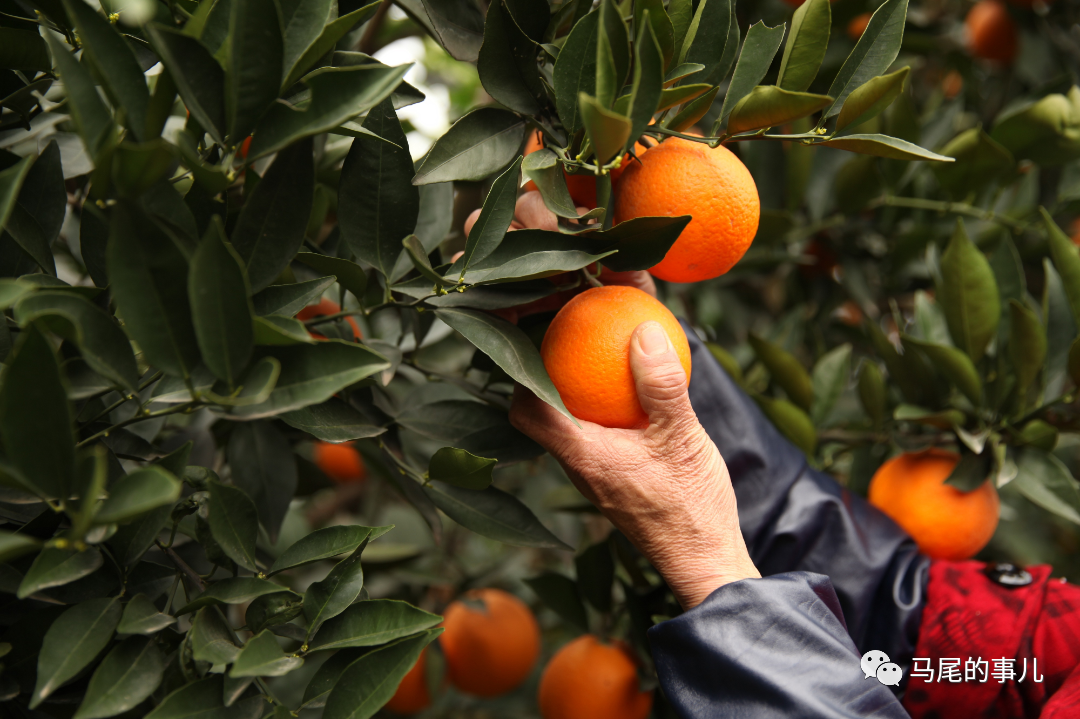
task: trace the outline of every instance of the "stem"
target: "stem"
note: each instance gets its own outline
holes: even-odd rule
[[[334,321],[347,317],[352,316],[364,315],[366,313],[362,310],[347,310],[328,315],[323,315],[304,321],[305,326],[309,327]]]
[[[185,574],[201,591],[205,591],[206,585],[202,577],[183,560],[172,548],[163,545],[155,539],[155,543],[162,552],[168,557],[175,567]]]
[[[200,400],[193,400],[193,401],[181,404],[169,409],[137,415],[111,426],[96,433],[76,444],[76,448],[80,448],[116,430],[138,422],[178,413],[185,412],[197,407],[201,406],[205,403]]]
[[[384,0],[370,21],[361,38],[358,48],[360,52],[370,55],[376,50],[375,46],[378,34],[381,30],[389,10],[393,3],[393,0]]]
[[[1020,233],[1025,229],[1026,225],[989,210],[984,210],[965,203],[949,202],[907,197],[885,196],[869,203],[869,207],[891,206],[926,210],[963,215],[975,218],[998,223],[1011,229],[1016,233]]]

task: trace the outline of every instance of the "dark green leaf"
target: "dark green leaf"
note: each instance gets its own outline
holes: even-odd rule
[[[213,665],[228,664],[235,660],[240,651],[234,632],[215,606],[206,606],[193,618],[190,633],[190,642],[193,659],[208,662]]]
[[[160,181],[175,165],[174,148],[163,139],[158,138],[144,143],[121,142],[115,150],[111,158],[113,187],[117,194],[123,197],[137,197]]]
[[[310,681],[305,689],[301,706],[302,709],[311,709],[325,706],[326,699],[340,677],[350,665],[369,651],[365,648],[344,650],[333,653],[324,661]]]
[[[8,193],[12,191],[18,192],[17,204],[9,206],[10,214],[0,207],[0,220],[6,215],[5,228],[28,255],[47,273],[55,275],[55,264],[51,249],[52,244],[58,236],[67,210],[67,197],[59,147],[54,139],[22,176],[21,171],[11,168],[0,177],[8,176],[10,184],[0,192],[0,197],[11,197]],[[0,199],[0,204],[6,203],[4,199]]]
[[[579,593],[577,584],[569,578],[556,572],[546,571],[535,577],[523,580],[534,591],[544,604],[558,614],[561,619],[577,629],[585,632],[589,631],[588,618],[585,606]]]
[[[728,68],[724,61],[726,56],[732,49],[728,47],[731,34],[728,30],[733,23],[733,9],[734,3],[729,0],[706,0],[698,3],[681,48],[681,54],[678,58],[678,63],[698,63],[705,66],[704,70],[689,76],[690,81],[716,85],[723,80]],[[756,80],[751,86],[757,84]]]
[[[519,155],[517,160],[501,175],[494,182],[484,202],[483,208],[467,239],[463,256],[451,267],[451,272],[459,270],[462,278],[471,264],[485,259],[497,248],[502,241],[513,219],[516,205],[517,191],[520,180],[520,167],[522,159]]]
[[[118,634],[130,634],[151,635],[175,623],[176,619],[170,615],[160,612],[154,604],[142,593],[134,595],[124,609],[123,614],[116,630]]]
[[[118,563],[126,567],[135,564],[148,549],[169,520],[172,508],[166,505],[153,510],[142,517],[126,525],[120,526],[109,541],[109,545]]]
[[[229,440],[227,454],[232,470],[232,481],[254,502],[258,515],[272,542],[276,543],[280,527],[295,491],[298,478],[294,454],[287,438],[268,421],[245,422],[235,428]]]
[[[834,102],[825,113],[826,118],[838,114],[852,92],[889,68],[899,52],[907,15],[908,0],[888,0],[876,10],[860,38],[833,81],[827,94],[835,98]]]
[[[484,39],[478,55],[477,68],[479,78],[485,89],[497,102],[512,110],[531,115],[538,114],[545,99],[545,93],[536,59],[539,48],[518,26],[501,0],[490,3],[484,25]],[[536,5],[532,3],[521,3],[523,9],[536,9]],[[539,11],[546,17],[549,13],[545,1]]]
[[[629,71],[631,58],[626,26],[622,19],[621,12],[612,0],[600,0],[597,10],[599,16],[598,21],[596,53],[596,87],[595,98],[602,110],[611,108],[616,98],[620,93]]]
[[[305,661],[297,656],[285,656],[274,634],[268,630],[264,630],[246,643],[235,660],[229,674],[230,677],[263,676],[281,676],[301,666]]]
[[[41,36],[36,32],[5,27],[0,29],[0,68],[30,71],[38,71],[49,72],[52,68],[47,46]]]
[[[411,262],[420,275],[437,285],[441,287],[444,283],[443,277],[434,271],[431,265],[426,252],[417,235],[409,235],[401,242]]]
[[[96,514],[95,522],[99,524],[120,523],[127,522],[161,506],[172,505],[180,497],[181,483],[170,473],[159,467],[147,466],[117,480],[109,489],[109,495]]]
[[[484,18],[476,4],[467,0],[412,0],[402,4],[414,17],[423,15],[417,19],[428,29],[430,33],[451,56],[460,61],[475,63],[482,43]]]
[[[939,371],[954,385],[976,406],[980,406],[982,402],[982,386],[977,369],[968,354],[961,350],[954,347],[921,341],[905,336],[903,340],[905,346],[914,345],[924,352]]]
[[[788,401],[757,395],[753,397],[763,412],[782,434],[809,457],[813,456],[816,449],[817,441],[816,431],[808,415],[800,408]]]
[[[1010,109],[998,115],[992,134],[995,141],[999,142],[1018,159],[1029,159],[1040,165],[1053,166],[1072,161],[1080,156],[1080,145],[1078,131],[1080,127],[1080,88],[1074,85],[1066,94],[1052,93],[1033,103],[1018,102]]]
[[[814,80],[825,56],[831,28],[831,3],[827,0],[807,0],[797,8],[792,18],[790,30],[781,63],[777,84],[782,89],[794,92],[805,92]]]
[[[510,545],[554,549],[568,549],[567,545],[543,526],[529,508],[512,495],[490,486],[483,490],[460,489],[443,483],[424,485],[424,491],[441,510],[457,523],[481,535]]]
[[[1047,231],[1051,254],[1055,267],[1060,275],[1064,290],[1075,320],[1080,324],[1080,256],[1076,247],[1056,224],[1044,207],[1040,209]]]
[[[103,559],[100,551],[93,547],[81,551],[73,549],[62,549],[48,546],[37,556],[20,583],[17,594],[18,598],[22,599],[48,588],[69,584],[94,572],[102,565]]]
[[[15,533],[4,531],[0,531],[0,563],[5,563],[38,549],[42,546],[41,542],[33,537],[20,533]]]
[[[176,85],[184,104],[195,120],[218,142],[223,142],[225,135],[225,73],[208,49],[198,40],[177,29],[157,24],[149,24],[147,30],[155,49]]]
[[[100,719],[125,712],[137,706],[154,692],[161,682],[166,664],[165,657],[154,641],[146,637],[130,637],[112,649],[92,676],[82,703],[74,716],[75,719]]]
[[[218,581],[209,586],[202,594],[176,612],[178,616],[207,607],[219,604],[245,604],[260,596],[277,592],[288,591],[287,588],[269,581],[253,577],[234,577]]]
[[[94,162],[98,161],[115,140],[115,127],[109,111],[97,90],[96,85],[89,70],[72,55],[68,47],[60,42],[53,33],[46,33],[47,38],[67,95],[67,105],[88,154]]]
[[[642,0],[634,5],[634,26],[637,30],[639,43],[642,35],[641,28],[643,28],[646,22],[651,26],[652,33],[661,51],[661,73],[666,68],[673,66],[675,43],[673,24],[661,0]]]
[[[633,144],[653,119],[654,113],[658,111],[663,90],[664,58],[650,21],[651,13],[646,9],[643,20],[646,24],[641,29],[634,51],[634,65],[631,90],[627,109],[625,113],[632,121],[628,144]],[[653,5],[663,14],[663,4],[658,0],[654,0]],[[665,20],[667,15],[661,15]]]
[[[311,651],[334,650],[349,647],[364,647],[381,645],[432,628],[442,621],[442,617],[422,610],[402,601],[386,599],[378,599],[358,602],[349,607],[341,614],[325,623],[310,646]]]
[[[290,56],[293,50],[290,46],[290,39],[286,30],[286,55],[283,69],[286,76],[281,84],[283,91],[296,83],[311,66],[333,49],[338,42],[355,27],[371,18],[379,7],[379,2],[373,2],[340,17],[325,25],[320,21],[317,26],[320,31],[313,41],[293,63]],[[297,2],[298,7],[303,9],[312,3]],[[297,13],[294,18],[302,13]]]
[[[659,103],[656,111],[659,112],[666,110],[694,99],[711,89],[710,85],[704,84],[690,84],[677,86],[664,89],[661,93]]]
[[[240,489],[211,481],[210,488],[209,517],[208,521],[214,538],[228,557],[241,566],[252,571],[258,570],[255,558],[255,547],[258,530],[258,517],[255,505],[249,497]],[[233,462],[234,471],[241,468]],[[291,499],[291,491],[286,500]],[[240,425],[239,429],[246,425]]]
[[[579,217],[575,203],[568,190],[563,169],[556,154],[552,150],[545,148],[525,156],[521,165],[522,173],[538,187],[546,207],[560,217],[575,219]]]
[[[418,169],[412,181],[415,186],[452,181],[479,181],[502,169],[518,155],[526,125],[520,117],[508,111],[493,107],[485,107],[472,111],[460,119],[436,142]]]
[[[629,139],[632,125],[630,119],[625,116],[604,108],[598,100],[582,92],[579,96],[579,108],[586,133],[596,155],[597,163],[606,164],[622,151]]]
[[[971,492],[980,487],[989,477],[993,464],[992,452],[985,451],[979,454],[975,454],[967,452],[962,453],[959,461],[950,474],[945,483],[963,492]]]
[[[736,134],[785,124],[818,111],[832,102],[832,98],[826,95],[818,95],[802,92],[788,91],[776,86],[756,86],[733,107],[728,119],[727,134]]]
[[[573,27],[565,42],[553,69],[553,83],[555,91],[557,111],[567,132],[573,133],[585,126],[579,107],[579,95],[583,93],[591,96],[596,93],[597,28],[599,24],[599,12],[590,12]]]
[[[312,253],[303,252],[296,255],[294,259],[321,272],[331,273],[335,275],[339,284],[354,295],[359,300],[363,299],[367,283],[367,276],[363,268],[355,263],[345,259]]]
[[[577,575],[577,584],[582,597],[600,612],[610,612],[612,607],[612,590],[615,574],[615,565],[610,544],[607,539],[588,546],[583,552],[576,556],[574,561]]]
[[[783,40],[786,24],[770,28],[760,21],[749,28],[742,50],[737,61],[734,73],[726,93],[720,116],[720,120],[725,120],[740,101],[752,92],[765,76]]]
[[[856,134],[837,138],[815,144],[863,154],[891,159],[920,161],[953,162],[952,158],[932,152],[912,143],[900,139],[878,134]]]
[[[1055,455],[1033,448],[1028,448],[1021,453],[1018,462],[1018,473],[1013,483],[1020,492],[1032,502],[1047,510],[1076,524],[1080,524],[1080,492],[1076,480],[1066,466]]]
[[[873,423],[875,427],[880,427],[886,415],[888,405],[887,390],[880,370],[874,362],[865,361],[859,374],[858,391],[860,400],[865,411]]]
[[[333,16],[333,0],[281,0],[278,4],[281,12],[283,45],[282,79],[282,91],[288,89],[307,69],[311,63],[301,67],[300,60],[313,46]],[[324,49],[313,61],[326,54],[328,49]]]
[[[122,609],[118,598],[102,598],[88,600],[68,609],[51,625],[46,633],[38,655],[37,678],[30,704],[33,709],[66,682],[74,677],[85,667],[91,663],[110,641],[122,614]]]
[[[941,154],[955,158],[956,162],[933,166],[940,184],[955,197],[962,198],[973,192],[980,191],[990,184],[1007,177],[1015,171],[1016,163],[1011,153],[985,133],[981,127],[975,127],[960,133],[941,149]]]
[[[443,447],[432,456],[429,466],[429,479],[441,481],[459,488],[474,490],[481,490],[490,486],[492,479],[492,471],[498,459],[478,457],[464,450],[451,447]]]
[[[714,86],[709,91],[687,104],[673,117],[664,122],[664,126],[677,132],[682,132],[690,128],[705,116],[712,107],[719,90],[719,86]]]
[[[233,708],[227,708],[223,702],[223,676],[213,674],[211,677],[191,682],[173,691],[154,709],[144,719],[232,719],[236,718],[253,719],[242,711],[241,706],[253,702],[255,711],[254,717],[258,717],[266,702],[260,695],[236,704]]]
[[[985,256],[968,238],[962,222],[958,221],[956,229],[948,246],[941,258],[942,283],[938,290],[937,298],[943,310],[954,342],[975,362],[981,360],[989,343],[996,333],[1001,311],[998,289],[991,269]]]
[[[520,230],[506,235],[501,244],[482,260],[474,262],[461,280],[470,285],[498,283],[547,277],[583,268],[609,256],[612,250],[591,254],[583,248],[593,243],[576,236],[541,230]],[[448,270],[448,281],[456,281],[459,276],[455,274],[461,263],[457,263]]]
[[[778,346],[751,333],[749,340],[755,354],[763,363],[776,383],[782,388],[791,400],[806,411],[810,411],[813,400],[813,387],[811,377],[796,358]]]
[[[962,426],[966,420],[964,413],[955,409],[950,409],[937,412],[913,405],[901,404],[894,411],[893,416],[895,420],[916,422],[941,429],[951,429],[958,426]]]
[[[373,528],[353,525],[329,527],[315,531],[293,544],[276,560],[267,575],[269,575],[309,563],[331,558],[355,550],[370,537]]]
[[[6,228],[15,210],[21,188],[35,160],[34,156],[26,156],[11,166],[0,172],[0,227]]]
[[[836,127],[837,131],[849,126],[856,126],[878,115],[888,107],[902,91],[906,80],[910,72],[910,67],[904,67],[891,74],[874,77],[852,91],[844,103],[837,118]]]
[[[225,106],[226,132],[230,145],[237,145],[250,134],[256,123],[277,96],[281,81],[284,48],[277,2],[269,5],[261,0],[230,0],[230,24],[226,41]]]
[[[303,611],[303,598],[299,595],[292,592],[280,592],[261,596],[252,601],[245,613],[245,617],[249,630],[256,633],[273,626],[284,624],[301,615]]]
[[[345,559],[338,563],[330,572],[324,580],[311,584],[305,593],[303,607],[305,618],[309,621],[308,637],[314,636],[324,622],[340,614],[355,602],[363,588],[364,576],[361,560],[361,555],[366,544],[366,540]]]
[[[1046,330],[1033,311],[1014,299],[1009,301],[1010,313],[1010,333],[1008,345],[1009,357],[1016,375],[1018,393],[1023,397],[1042,369],[1047,355],[1047,341]]]
[[[278,315],[288,317],[294,317],[304,307],[316,303],[323,294],[338,279],[332,275],[294,284],[274,285],[268,287],[252,297],[253,308],[257,316]]]
[[[284,413],[278,417],[290,426],[308,433],[324,441],[335,442],[344,442],[377,436],[385,432],[384,428],[371,424],[370,420],[345,403],[332,398],[327,402]]]
[[[813,395],[813,399],[810,416],[816,427],[824,424],[849,381],[851,370],[851,344],[844,344],[823,355],[814,366],[811,376]]]

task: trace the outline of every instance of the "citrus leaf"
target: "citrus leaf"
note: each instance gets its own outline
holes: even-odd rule
[[[546,571],[535,577],[529,578],[523,580],[537,595],[545,605],[557,614],[562,620],[583,632],[588,632],[589,628],[587,613],[576,583],[564,575],[556,572]]]
[[[24,534],[4,531],[0,531],[0,563],[6,563],[19,557],[36,550],[42,546],[41,542],[35,538]]]
[[[587,14],[576,23],[565,41],[554,66],[552,73],[557,111],[567,132],[572,133],[584,128],[584,121],[579,108],[578,99],[580,94],[595,95],[596,91],[597,29],[599,22],[599,11],[594,11]]]
[[[651,13],[645,9],[643,19],[644,24],[634,48],[634,58],[631,91],[628,106],[624,114],[630,118],[632,123],[628,141],[631,146],[653,119],[653,115],[657,112],[663,90],[664,59],[650,20]],[[663,4],[657,1],[653,5],[659,8],[658,12],[663,12]]]
[[[903,340],[905,346],[912,345],[923,351],[943,375],[954,385],[976,406],[980,406],[982,402],[982,384],[977,370],[970,357],[961,350],[957,348],[914,339],[904,335]]]
[[[481,535],[510,545],[552,549],[570,549],[567,545],[544,527],[528,507],[515,497],[492,486],[480,491],[458,488],[441,482],[424,485],[424,491],[439,508],[458,524]]]
[[[841,394],[847,385],[851,370],[851,344],[843,344],[822,356],[814,366],[811,375],[813,398],[810,416],[815,426],[823,426]]]
[[[788,91],[776,86],[757,86],[733,107],[728,119],[727,134],[736,134],[785,124],[820,110],[833,101],[830,96]]]
[[[1009,301],[1010,317],[1010,332],[1008,344],[1009,357],[1016,375],[1018,393],[1022,399],[1044,366],[1047,354],[1047,331],[1033,311],[1014,299]]]
[[[631,59],[627,29],[622,19],[620,10],[612,0],[600,0],[597,7],[598,18],[596,52],[596,84],[595,99],[603,109],[611,108],[626,81]],[[585,123],[587,129],[589,123],[586,116]]]
[[[286,587],[255,577],[232,577],[213,583],[200,595],[175,613],[179,616],[218,604],[245,604],[262,595],[288,591]]]
[[[810,86],[817,75],[825,56],[831,29],[831,3],[827,0],[807,0],[798,7],[793,16],[778,75],[777,86],[785,90],[795,92],[805,92]]]
[[[431,628],[442,622],[442,617],[430,613],[399,600],[378,599],[358,602],[349,607],[341,614],[325,623],[316,638],[310,645],[310,651],[335,650],[348,647],[364,647],[381,645]]]
[[[192,656],[195,660],[208,662],[214,665],[232,663],[240,652],[234,632],[218,610],[212,606],[204,606],[193,619],[189,634]]]
[[[889,68],[900,50],[907,14],[908,0],[888,0],[876,9],[867,26],[833,81],[827,94],[835,98],[834,102],[826,111],[824,117],[828,118],[840,112],[848,97],[853,91]]]
[[[180,30],[152,22],[145,27],[155,49],[176,85],[185,106],[202,128],[206,130],[216,142],[223,142],[225,134],[225,73],[208,49],[197,39],[189,36]]]
[[[489,5],[484,26],[484,39],[477,58],[477,69],[479,78],[484,88],[492,98],[507,108],[528,115],[538,114],[546,97],[536,58],[539,48],[521,29],[502,0],[498,0]],[[517,2],[516,6],[521,14],[539,14],[545,28],[549,12],[546,2],[539,5],[533,2]]]
[[[1059,227],[1054,222],[1049,213],[1044,208],[1040,208],[1049,239],[1050,250],[1054,265],[1058,272],[1074,319],[1080,325],[1080,256],[1076,247]]]
[[[737,62],[734,73],[726,93],[720,116],[720,121],[726,121],[729,115],[742,99],[751,93],[765,76],[783,40],[786,27],[785,23],[770,29],[760,21],[749,28],[744,45]]]
[[[241,424],[234,429],[227,446],[227,457],[232,469],[232,479],[236,486],[253,501],[260,521],[266,529],[271,541],[276,543],[280,528],[296,490],[298,479],[295,456],[288,440],[271,422],[259,421]]]
[[[878,115],[888,107],[902,91],[906,80],[910,72],[910,67],[904,67],[891,74],[874,77],[852,91],[845,101],[837,118],[836,127],[837,132],[848,126],[856,126]]]
[[[333,275],[291,284],[273,285],[252,296],[253,308],[257,316],[275,315],[289,317],[293,317],[306,306],[316,303],[326,290],[338,280]]]
[[[125,607],[116,631],[120,635],[129,634],[151,635],[177,622],[175,617],[160,612],[145,594],[139,593],[132,597]]]
[[[278,557],[267,574],[271,576],[279,572],[313,562],[331,558],[355,550],[371,535],[373,528],[353,525],[328,527],[316,531],[297,541]]]
[[[304,663],[304,659],[297,656],[286,656],[280,646],[274,634],[269,629],[265,629],[246,643],[237,656],[229,673],[230,677],[282,676],[299,667]]]
[[[1012,484],[1029,500],[1041,507],[1076,524],[1080,524],[1080,492],[1076,480],[1066,466],[1054,455],[1044,451],[1032,448],[1026,448],[1020,454],[1018,461],[1018,473]]]
[[[304,595],[303,611],[309,625],[308,636],[315,636],[324,622],[340,614],[356,601],[364,585],[364,574],[361,562],[361,555],[366,545],[366,539],[348,557],[337,564],[323,580],[310,585]]]
[[[116,715],[134,708],[151,695],[161,683],[166,663],[165,657],[152,639],[137,636],[126,639],[109,652],[91,678],[84,698],[73,719],[99,719]]]
[[[432,457],[429,464],[429,479],[441,481],[459,488],[474,490],[481,490],[490,486],[492,479],[492,471],[497,460],[476,456],[464,450],[451,447],[442,447]]]
[[[85,601],[70,608],[54,621],[45,634],[38,657],[37,668],[37,678],[30,704],[34,709],[50,695],[92,662],[108,644],[121,617],[122,609],[118,598],[99,598]]]
[[[171,505],[180,497],[181,483],[170,473],[162,468],[150,465],[137,470],[115,481],[109,488],[109,496],[102,504],[94,518],[96,524],[123,523],[136,518],[160,506]]]
[[[596,155],[597,162],[604,165],[622,151],[630,137],[631,123],[629,118],[604,108],[598,100],[582,92],[578,99],[583,122],[587,135]]]
[[[729,67],[725,61],[729,55],[733,58],[735,49],[730,47],[732,33],[727,30],[734,24],[734,3],[730,0],[706,0],[699,3],[683,39],[678,63],[697,63],[706,66],[703,70],[688,77],[689,81],[714,85],[721,83]]]
[[[379,8],[379,2],[372,2],[327,23],[313,18],[309,29],[318,33],[312,42],[304,48],[302,54],[295,56],[306,38],[294,40],[289,35],[290,27],[285,30],[285,55],[282,67],[285,75],[280,89],[284,91],[299,81],[305,72],[321,58],[334,48],[337,43],[356,26],[369,20]],[[298,11],[308,10],[305,6],[316,4],[307,2],[296,2]],[[320,6],[318,15],[326,18]],[[326,2],[327,10],[332,7],[332,3]],[[299,12],[294,17],[303,13]]]
[[[493,182],[478,218],[468,236],[463,254],[452,266],[450,272],[459,272],[463,278],[470,264],[484,260],[500,245],[514,218],[522,157],[520,155],[515,162]]]
[[[938,288],[937,298],[944,312],[950,332],[956,345],[967,353],[974,362],[981,360],[990,341],[995,336],[1000,318],[1000,297],[993,273],[985,256],[969,239],[962,222],[958,221],[956,229],[949,244],[941,258],[941,284]]]
[[[110,112],[96,89],[96,84],[88,68],[74,57],[68,46],[64,44],[52,33],[45,34],[67,95],[67,106],[87,153],[95,164],[99,162],[105,153],[115,141],[115,126]]]
[[[483,107],[468,113],[454,124],[434,145],[417,171],[412,181],[415,186],[452,181],[479,181],[504,168],[519,154],[526,127],[522,119],[509,111],[493,107]]]
[[[323,403],[284,413],[278,417],[290,426],[308,433],[324,441],[339,443],[377,436],[385,432],[385,428],[371,424],[369,419],[345,403],[335,399]]]
[[[211,481],[209,489],[210,493],[209,507],[210,511],[208,521],[213,537],[227,556],[241,566],[252,571],[258,571],[255,556],[255,547],[258,530],[258,517],[255,505],[249,497],[240,489]]]
[[[771,398],[755,394],[754,399],[767,417],[785,437],[808,456],[812,457],[816,449],[817,441],[816,431],[810,419],[804,411],[792,403],[785,400]]]
[[[936,153],[904,140],[879,134],[855,134],[836,138],[814,144],[889,159],[919,161],[953,162],[954,158]]]
[[[809,411],[813,401],[813,386],[810,376],[796,358],[777,345],[755,335],[751,334],[748,339],[755,354],[768,370],[773,379],[785,392],[792,401],[804,410]]]

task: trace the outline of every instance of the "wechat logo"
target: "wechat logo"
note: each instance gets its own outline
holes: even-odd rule
[[[891,662],[887,654],[878,650],[872,650],[865,653],[861,659],[861,667],[864,673],[864,679],[875,677],[882,685],[898,686],[904,673],[897,664]]]

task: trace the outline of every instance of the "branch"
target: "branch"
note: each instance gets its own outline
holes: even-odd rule
[[[158,540],[154,540],[157,547],[171,560],[175,567],[187,576],[201,591],[205,591],[206,587],[206,583],[199,574],[186,563],[171,547],[167,547],[163,545]]]
[[[934,211],[945,213],[957,214],[998,223],[1011,229],[1018,234],[1026,228],[1025,224],[991,211],[981,209],[965,203],[937,201],[920,198],[885,196],[871,202],[867,207],[891,206]]]

